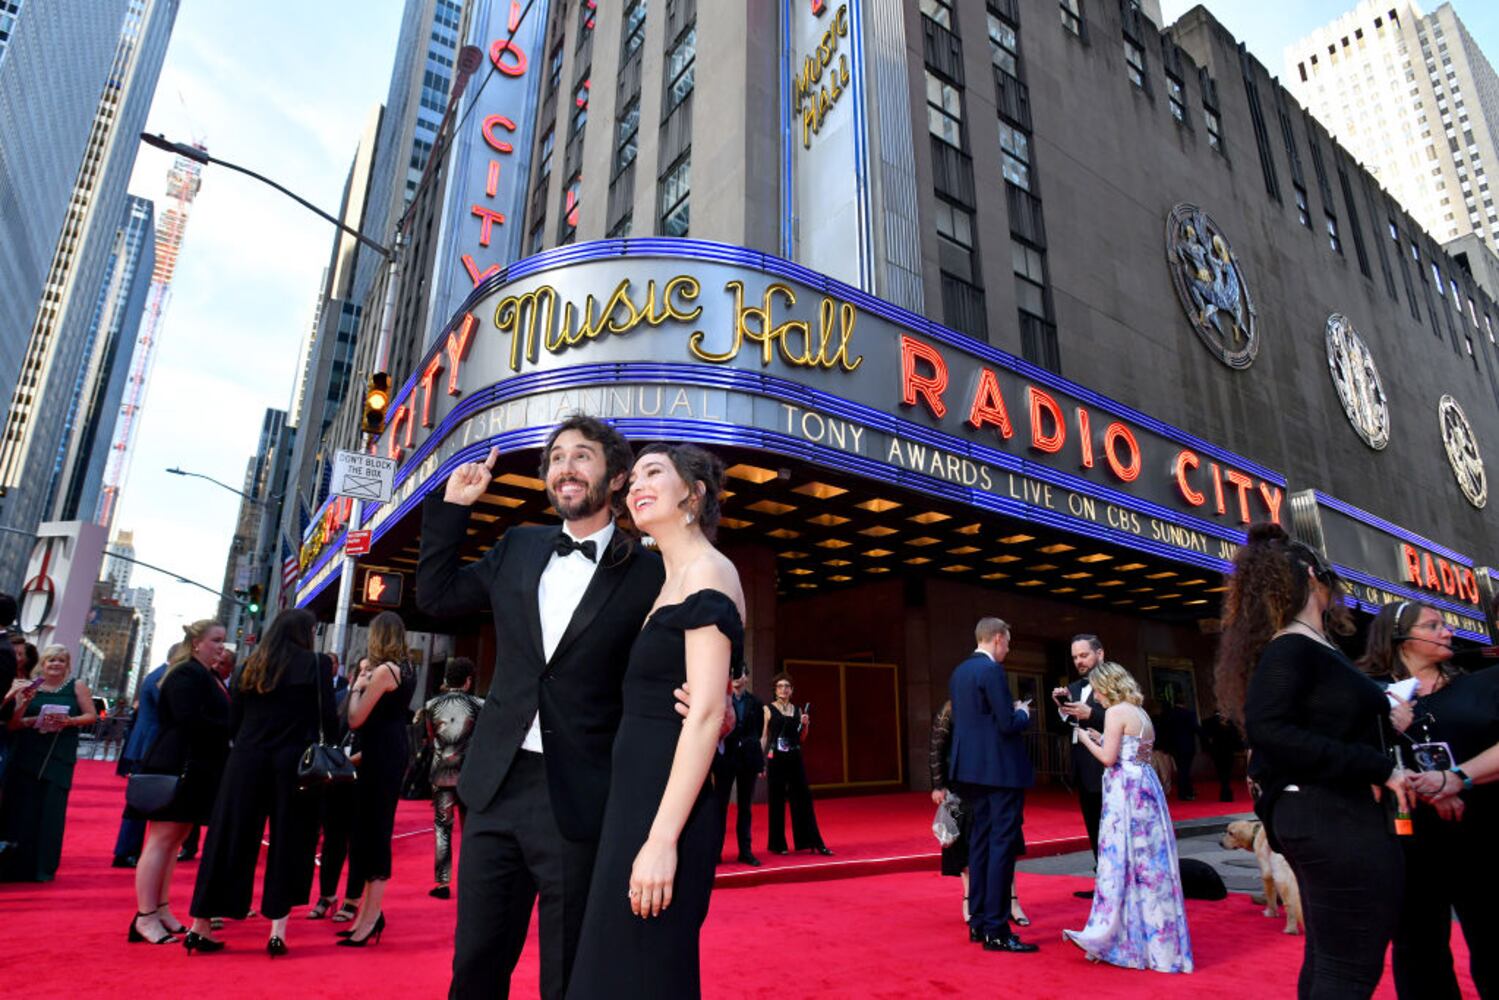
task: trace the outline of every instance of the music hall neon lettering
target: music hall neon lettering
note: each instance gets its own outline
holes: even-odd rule
[[[850,373],[862,365],[862,356],[850,361],[848,352],[856,321],[856,310],[850,302],[837,303],[829,296],[823,296],[819,309],[818,331],[814,337],[810,324],[800,319],[775,323],[774,300],[781,297],[788,307],[796,304],[796,294],[789,286],[776,282],[766,285],[760,306],[746,306],[743,281],[731,280],[724,287],[734,295],[735,321],[732,345],[723,353],[714,353],[702,348],[705,333],[696,330],[689,339],[689,350],[699,360],[721,363],[736,359],[746,340],[761,344],[761,367],[768,367],[777,352],[786,363],[794,367],[839,368]],[[837,346],[833,346],[835,311],[837,315]]]

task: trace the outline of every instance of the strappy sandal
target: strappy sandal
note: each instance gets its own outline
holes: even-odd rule
[[[1011,902],[1011,920],[1019,926],[1024,927],[1028,927],[1031,923],[1030,919],[1026,916],[1019,902],[1017,894],[1012,893]]]
[[[335,900],[333,897],[320,897],[306,915],[306,919],[315,920],[324,919],[327,915],[329,910],[333,907]]]
[[[164,920],[161,921],[163,927],[169,934],[178,935],[184,934],[187,930],[186,926],[179,925],[175,927],[168,926]],[[158,913],[163,909],[167,907],[168,903],[161,903],[153,913]]]
[[[353,921],[358,913],[358,905],[345,901],[331,917],[331,921],[335,923],[345,923]]]

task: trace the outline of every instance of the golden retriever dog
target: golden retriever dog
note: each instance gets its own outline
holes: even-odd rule
[[[1284,934],[1298,934],[1303,921],[1299,889],[1295,876],[1284,856],[1271,850],[1262,823],[1257,821],[1236,821],[1228,825],[1220,844],[1226,849],[1242,849],[1253,853],[1258,863],[1264,889],[1266,907],[1263,912],[1266,917],[1277,917],[1277,900],[1284,905],[1286,921]]]

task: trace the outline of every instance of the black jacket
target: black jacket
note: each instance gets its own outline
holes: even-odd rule
[[[575,840],[597,840],[609,785],[611,749],[622,711],[622,684],[630,649],[664,582],[662,559],[617,530],[550,661],[544,660],[538,596],[539,581],[562,527],[523,526],[510,528],[481,559],[464,567],[459,560],[471,509],[448,503],[436,492],[425,500],[415,600],[422,611],[440,618],[491,611],[497,648],[494,677],[477,722],[457,791],[468,809],[485,809],[493,801],[538,710],[547,762],[546,770],[553,811],[562,835]]]
[[[1074,743],[1071,748],[1074,770],[1074,776],[1080,790],[1092,793],[1100,793],[1102,788],[1103,765],[1080,743]],[[1091,708],[1091,714],[1087,720],[1076,720],[1080,729],[1092,728],[1102,733],[1105,723],[1105,710],[1098,702],[1091,690],[1086,704]],[[1069,700],[1077,701],[1083,689],[1088,683],[1086,677],[1080,677],[1068,685]]]
[[[761,740],[765,724],[764,703],[750,691],[746,690],[743,697],[743,716],[724,738],[724,758],[737,770],[757,774],[764,770],[765,762]]]

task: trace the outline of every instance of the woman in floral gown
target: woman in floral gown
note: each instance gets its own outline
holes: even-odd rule
[[[1142,695],[1132,676],[1119,664],[1105,661],[1088,675],[1097,700],[1106,707],[1104,733],[1089,730],[1083,744],[1104,766],[1102,815],[1099,835],[1096,888],[1089,920],[1083,931],[1063,931],[1065,937],[1080,947],[1090,958],[1125,967],[1166,972],[1192,972],[1193,960],[1185,915],[1174,830],[1163,790],[1151,763],[1154,728],[1141,706]]]

